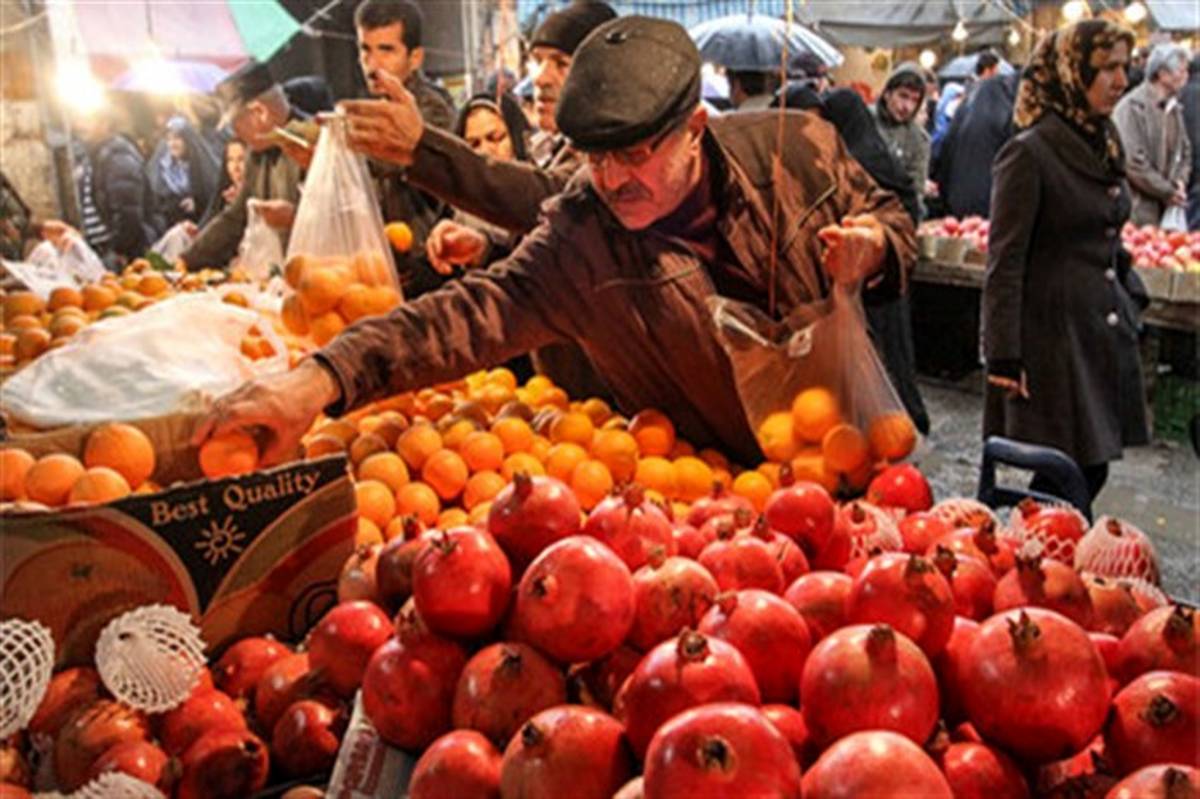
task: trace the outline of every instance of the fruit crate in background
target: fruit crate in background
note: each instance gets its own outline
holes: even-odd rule
[[[1158,437],[1180,441],[1188,441],[1190,420],[1200,411],[1200,381],[1175,375],[1164,375],[1159,377],[1154,390],[1154,435]]]

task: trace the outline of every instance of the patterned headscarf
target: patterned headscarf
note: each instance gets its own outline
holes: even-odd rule
[[[1014,123],[1018,129],[1029,128],[1049,111],[1057,113],[1086,140],[1114,173],[1124,173],[1124,153],[1117,130],[1109,117],[1095,115],[1087,101],[1086,92],[1098,74],[1100,64],[1110,49],[1123,40],[1132,51],[1135,42],[1132,31],[1106,20],[1094,18],[1067,26],[1045,36],[1038,45],[1022,75],[1015,104]]]

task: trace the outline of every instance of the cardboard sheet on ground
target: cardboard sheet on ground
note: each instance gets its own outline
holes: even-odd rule
[[[257,313],[222,302],[214,295],[185,295],[166,300],[135,314],[103,320],[81,331],[63,347],[50,351],[11,377],[0,390],[0,409],[17,421],[42,429],[97,421],[132,420],[203,409],[210,401],[254,376],[287,370],[287,350],[269,322]],[[241,342],[251,328],[256,326],[278,354],[254,362],[240,353]]]

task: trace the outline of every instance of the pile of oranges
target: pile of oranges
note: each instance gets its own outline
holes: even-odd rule
[[[317,346],[323,346],[348,325],[364,317],[386,313],[399,303],[400,295],[393,282],[393,271],[381,252],[362,251],[350,257],[323,257],[301,254],[293,255],[285,265],[285,280],[295,292],[284,299],[281,315],[283,323],[288,332],[301,337],[309,336]]]
[[[485,520],[492,500],[519,473],[553,476],[574,489],[582,508],[590,510],[616,487],[635,480],[646,488],[649,496],[682,511],[719,483],[748,498],[760,508],[775,487],[770,470],[735,473],[727,459],[715,450],[699,450],[677,436],[673,425],[663,412],[647,409],[628,419],[616,413],[603,400],[572,401],[545,376],[535,376],[521,387],[510,370],[502,368],[476,373],[459,382],[383,400],[341,418],[320,420],[305,439],[306,456],[313,458],[339,452],[347,453],[354,473],[360,518],[359,543],[371,543],[403,534],[405,516],[416,515],[425,525],[445,527]]]
[[[816,481],[832,492],[842,489],[862,491],[880,466],[905,459],[915,449],[917,434],[914,425],[903,411],[883,413],[870,420],[864,430],[849,421],[834,394],[825,387],[811,387],[800,391],[794,398],[790,409],[772,413],[759,424],[757,435],[760,446],[769,463],[789,465],[796,478]]]

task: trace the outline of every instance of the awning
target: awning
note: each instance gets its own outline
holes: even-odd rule
[[[995,3],[976,0],[903,0],[896,2],[880,2],[876,0],[809,0],[802,7],[802,16],[817,30],[841,45],[869,48],[890,48],[932,45],[947,42],[950,33],[960,21],[965,25],[971,45],[1000,43],[1014,23],[1013,16]]]
[[[1155,26],[1163,31],[1184,32],[1200,32],[1200,2],[1196,0],[1147,0],[1146,5]]]
[[[52,0],[47,6],[59,55],[74,58],[84,57],[101,82],[109,83],[138,62],[153,58],[211,63],[227,71],[234,69],[252,57],[265,62],[300,29],[299,23],[274,0],[225,0],[221,2],[190,0],[125,0],[120,3]]]

